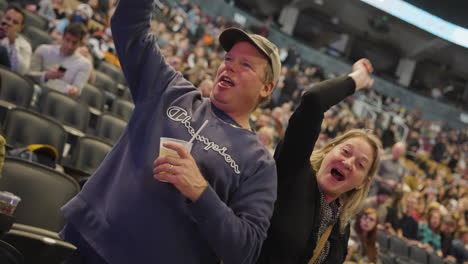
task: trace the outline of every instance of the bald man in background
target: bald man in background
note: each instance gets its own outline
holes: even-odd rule
[[[384,157],[381,161],[377,176],[376,177],[376,181],[380,186],[382,185],[390,188],[394,190],[396,189],[400,189],[402,185],[403,179],[406,173],[407,169],[402,160],[405,155],[406,151],[406,145],[402,142],[396,142],[392,147],[391,154]]]

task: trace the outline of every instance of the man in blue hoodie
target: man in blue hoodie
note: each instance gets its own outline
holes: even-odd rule
[[[210,98],[204,98],[199,91],[179,73],[166,63],[157,44],[157,38],[149,31],[153,0],[120,0],[112,21],[112,31],[119,57],[136,106],[126,129],[120,139],[79,194],[62,208],[68,222],[61,234],[64,239],[76,245],[78,250],[69,263],[201,263],[206,264],[223,262],[227,264],[255,263],[265,238],[276,197],[277,182],[274,161],[250,127],[249,116],[259,103],[268,99],[278,79],[281,66],[277,47],[265,38],[233,28],[225,30],[219,37],[220,43],[227,53],[214,78],[214,86]],[[170,143],[165,146],[178,152],[180,157],[158,157],[160,137],[170,137],[188,141],[205,120],[209,120],[208,124],[195,139],[190,153],[179,145]]]

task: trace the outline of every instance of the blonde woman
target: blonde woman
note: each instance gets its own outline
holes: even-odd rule
[[[301,103],[290,119],[283,142],[278,145],[275,154],[278,176],[278,196],[267,238],[264,243],[258,263],[279,264],[341,263],[345,260],[350,229],[349,224],[350,217],[357,213],[368,193],[372,178],[379,164],[381,143],[373,134],[363,130],[351,130],[327,142],[324,147],[313,152],[314,145],[319,135],[324,112],[357,90],[369,88],[374,81],[370,76],[373,70],[370,60],[362,59],[353,65],[353,71],[348,75],[317,84],[303,95]]]

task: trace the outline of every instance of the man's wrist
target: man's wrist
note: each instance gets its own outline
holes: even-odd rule
[[[195,186],[195,190],[194,195],[192,195],[191,197],[187,197],[193,202],[196,202],[201,196],[208,186],[208,184],[205,180],[205,183],[199,186]]]

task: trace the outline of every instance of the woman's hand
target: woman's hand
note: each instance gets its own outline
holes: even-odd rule
[[[354,81],[356,85],[356,91],[369,88],[373,85],[374,81],[374,79],[370,77],[374,70],[372,65],[370,61],[364,58],[359,60],[353,65],[353,71],[347,76],[350,76]]]

